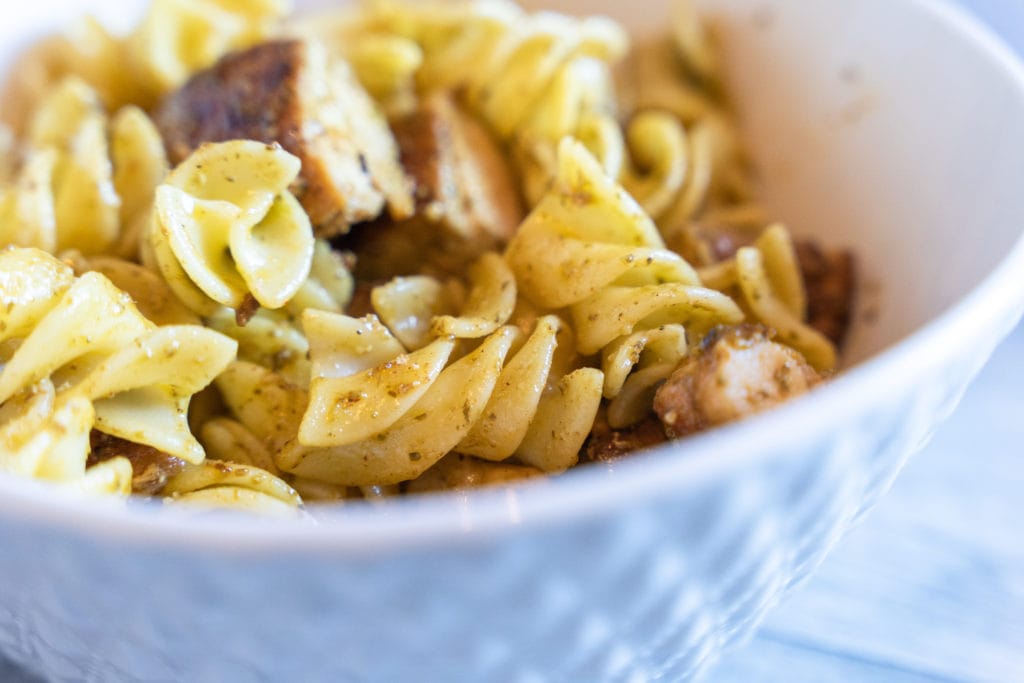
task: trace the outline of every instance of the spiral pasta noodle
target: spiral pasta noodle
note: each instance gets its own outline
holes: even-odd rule
[[[607,175],[618,180],[664,233],[669,233],[671,227],[685,225],[697,216],[705,206],[716,171],[713,165],[714,139],[709,125],[700,120],[688,128],[672,113],[655,108],[638,111],[624,128],[610,116],[591,116],[584,120],[577,136],[599,160]]]
[[[0,239],[6,244],[40,248],[52,252],[74,249],[90,254],[114,251],[126,257],[137,253],[138,235],[147,216],[154,189],[166,174],[167,163],[161,138],[146,113],[135,107],[124,107],[109,121],[96,92],[78,78],[68,78],[56,86],[45,98],[33,118],[25,144],[27,148],[22,166],[12,184],[0,190]]]
[[[8,249],[0,254],[0,269],[5,307],[1,327],[4,347],[13,346],[0,377],[0,469],[26,476],[52,481],[72,491],[124,495],[132,491],[133,465],[120,455],[88,466],[91,430],[96,429],[139,443],[159,447],[171,455],[195,462],[203,460],[202,448],[191,437],[185,420],[189,396],[210,381],[233,353],[232,342],[198,326],[157,327],[138,314],[131,302],[96,271],[76,279],[70,268],[44,253],[29,249]],[[67,348],[41,350],[42,339],[55,339],[54,326],[78,331],[66,340]]]
[[[368,45],[367,50],[381,49],[391,57],[393,80],[414,73],[420,90],[456,90],[464,93],[466,102],[491,128],[500,139],[509,143],[524,175],[524,193],[531,202],[542,194],[554,172],[554,151],[562,136],[575,134],[586,116],[595,113],[615,114],[616,106],[611,66],[625,55],[629,39],[616,23],[601,17],[575,19],[552,13],[528,14],[507,0],[480,0],[454,3],[379,2],[367,10],[361,25],[370,27],[375,42]]]
[[[352,301],[355,285],[351,270],[352,253],[335,251],[324,239],[317,239],[314,243],[309,275],[302,283],[296,293],[286,304],[286,308],[291,315],[298,316],[307,308],[338,312],[344,311]]]
[[[648,414],[654,393],[663,380],[669,376],[689,354],[689,339],[685,326],[678,324],[665,324],[621,337],[602,349],[601,366],[605,372],[604,395],[609,400],[606,417],[611,428],[624,428],[639,422]]]
[[[145,444],[189,462],[201,462],[205,453],[188,428],[187,411],[190,397],[211,382],[235,354],[235,342],[215,332],[195,325],[158,327],[143,317],[130,298],[99,273],[89,272],[76,278],[70,267],[37,250],[9,248],[0,254],[5,309],[0,315],[0,344],[15,345],[0,373],[0,403],[11,400],[45,379],[54,382],[60,399],[79,396],[91,401],[96,429],[132,442]]]
[[[500,257],[490,253],[473,267],[473,285],[457,311],[438,304],[441,287],[427,278],[401,281],[376,289],[374,298],[397,331],[410,333],[396,322],[422,317],[431,322],[414,325],[420,345],[411,351],[375,316],[359,319],[322,311],[306,310],[301,324],[310,342],[312,377],[308,394],[273,371],[250,363],[236,363],[217,381],[238,423],[234,426],[222,425],[253,451],[275,454],[275,464],[322,497],[325,485],[376,487],[417,477],[451,450],[498,462],[514,455],[521,461],[554,472],[573,465],[600,402],[601,372],[590,368],[573,370],[554,351],[559,344],[572,349],[566,325],[552,315],[537,321],[528,340],[517,327],[501,326],[512,315],[516,297],[511,273]],[[458,335],[466,342],[483,337],[478,347],[458,359]],[[351,464],[371,449],[374,456],[363,472],[353,471]],[[413,297],[400,291],[418,285],[425,290]]]
[[[396,338],[409,350],[415,350],[423,347],[432,340],[432,325],[436,317],[454,313],[465,298],[464,289],[456,282],[443,283],[431,276],[395,277],[390,281],[373,288],[371,295],[372,308]],[[501,264],[502,272],[497,274],[497,278],[507,281],[507,265]],[[482,270],[478,263],[477,272]]]
[[[297,492],[280,478],[263,469],[237,462],[237,456],[233,455],[234,462],[209,459],[200,464],[188,466],[168,480],[161,493],[166,503],[201,508],[221,508],[257,512],[263,514],[290,515],[303,503]]]
[[[698,337],[715,325],[740,322],[744,315],[724,293],[702,287],[696,272],[683,258],[666,249],[655,226],[633,199],[604,175],[596,161],[577,141],[565,140],[560,147],[558,182],[528,217],[509,245],[507,256],[523,293],[539,306],[552,309],[570,306],[580,354],[596,353],[621,336],[663,324],[682,323]]]
[[[350,64],[357,80],[389,116],[399,116],[415,108],[417,101],[417,75],[424,61],[423,48],[410,36],[397,34],[387,11],[380,11],[381,5],[377,4],[368,11],[367,6],[351,11],[333,12],[294,21],[286,28],[286,33],[306,38],[313,37]]]
[[[570,308],[578,349],[582,356],[602,352],[606,382],[603,395],[614,401],[610,417],[615,426],[624,426],[642,416],[646,393],[669,374],[687,351],[686,339],[700,340],[714,325],[738,323],[744,314],[726,294],[700,286],[699,276],[686,261],[673,252],[666,250],[655,225],[621,187],[615,186],[580,142],[565,140],[560,147],[559,172],[555,187],[541,200],[510,243],[507,256],[525,296],[544,309]],[[637,375],[627,382],[628,371],[640,363]]]
[[[300,324],[281,311],[260,310],[241,326],[233,309],[222,308],[204,318],[206,325],[235,340],[238,344],[238,358],[261,366],[280,374],[291,383],[301,386],[308,386],[310,373],[309,344]]]
[[[3,114],[20,129],[37,107],[40,95],[68,76],[78,77],[96,90],[108,108],[115,110],[127,105],[135,105],[147,110],[196,71],[211,64],[230,50],[244,48],[269,37],[279,21],[287,12],[291,3],[286,0],[152,0],[140,22],[126,35],[115,35],[91,15],[78,19],[60,34],[42,42],[31,51],[14,75],[8,98],[3,103]]]
[[[58,155],[52,150],[41,150],[29,154],[11,183],[0,189],[0,240],[5,244],[38,248],[49,251],[56,250],[57,240],[52,181]]]
[[[308,309],[338,312],[344,311],[352,299],[354,282],[344,255],[334,251],[325,240],[315,240],[310,274],[284,308],[277,310],[261,308],[243,324],[239,324],[235,310],[222,307],[205,316],[204,321],[210,327],[236,340],[239,345],[238,358],[260,365],[280,374],[292,384],[307,387],[310,380],[309,344],[301,325],[301,313]]]
[[[52,382],[43,379],[28,392],[0,408],[0,470],[26,477],[50,481],[68,490],[97,494],[126,495],[131,491],[132,465],[125,458],[113,458],[88,468],[89,436],[95,416],[90,401],[80,395],[58,400]],[[15,413],[10,419],[3,413]]]
[[[263,366],[246,361],[235,360],[217,377],[215,383],[232,418],[273,454],[280,452],[284,446],[295,438],[309,402],[309,392],[305,389],[290,383],[279,374]]]
[[[87,257],[76,251],[69,251],[62,254],[62,259],[74,268],[76,274],[80,275],[92,271],[102,274],[120,290],[129,295],[141,314],[147,319],[158,325],[202,325],[202,319],[182,303],[159,274],[137,263],[119,257],[103,255]]]
[[[212,314],[222,305],[237,310],[250,298],[261,306],[273,309],[282,307],[301,289],[309,274],[313,261],[314,239],[310,220],[295,197],[286,189],[299,173],[300,160],[279,147],[252,141],[240,140],[203,145],[169,175],[165,183],[157,188],[153,217],[144,259],[162,274],[181,301],[200,314]]]
[[[35,195],[35,201],[50,199],[52,207],[36,209],[35,215],[43,219],[36,224],[37,235],[34,245],[48,250],[74,248],[92,252],[105,250],[117,239],[119,227],[119,201],[113,183],[113,169],[108,148],[105,114],[95,92],[81,81],[70,79],[63,82],[48,95],[33,119],[28,138],[29,147],[52,155],[52,162],[47,164],[48,179],[41,173],[36,176],[45,188],[50,187],[50,197],[43,196],[44,189]],[[41,166],[30,161],[27,168],[37,173]]]
[[[153,122],[145,112],[134,106],[125,106],[114,115],[110,123],[110,152],[113,165],[113,184],[120,201],[119,216],[120,232],[119,237],[113,249],[114,253],[126,259],[137,260],[139,256],[140,244],[148,227],[156,189],[165,179],[169,171],[169,164],[160,135]]]
[[[834,344],[821,333],[805,323],[807,308],[806,294],[792,241],[787,230],[781,224],[773,224],[763,231],[751,246],[740,247],[732,259],[703,270],[714,282],[714,286],[721,289],[738,288],[741,299],[753,317],[775,331],[779,341],[797,350],[819,371],[830,371],[836,368],[838,354]]]
[[[289,442],[275,460],[283,471],[336,484],[359,485],[395,483],[416,478],[451,451],[502,461],[514,454],[522,461],[548,471],[561,471],[575,463],[600,403],[602,372],[583,367],[555,380],[553,389],[547,391],[560,321],[551,316],[538,321],[534,332],[506,362],[522,332],[507,325],[488,335],[474,351],[448,364],[455,345],[452,338],[439,338],[417,351],[406,354],[398,341],[375,318],[360,319],[307,312],[306,326],[313,340],[314,377],[310,390],[310,402],[295,441]],[[343,403],[345,410],[332,410]]]
[[[137,73],[136,77],[143,82],[152,83],[160,94],[180,85],[195,71],[210,65],[226,52],[252,44],[267,35],[271,23],[285,14],[289,4],[286,0],[153,0],[146,15],[140,24],[126,40],[126,50]]]
[[[724,222],[731,227],[731,208],[751,202],[753,181],[729,104],[722,93],[714,33],[688,0],[673,1],[672,35],[662,39],[640,41],[618,68],[618,112],[590,112],[582,118],[574,134],[598,159],[608,175],[621,183],[655,221],[668,244],[702,266],[715,260],[703,232],[704,224]]]

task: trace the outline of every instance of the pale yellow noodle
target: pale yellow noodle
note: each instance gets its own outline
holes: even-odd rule
[[[314,239],[310,220],[288,188],[299,172],[300,160],[280,148],[253,141],[238,140],[204,145],[178,166],[156,190],[156,199],[149,234],[150,266],[157,268],[184,303],[200,314],[209,315],[221,305],[237,309],[250,297],[266,308],[282,308],[300,289],[310,274],[314,250]]]
[[[244,509],[265,514],[277,514],[293,512],[302,502],[297,492],[280,479],[269,472],[254,466],[214,460],[207,460],[200,464],[187,466],[168,480],[161,493],[169,503],[196,507]]]
[[[30,442],[63,454],[64,461],[83,471],[88,450],[88,431],[94,428],[132,442],[144,444],[193,463],[203,460],[203,449],[192,435],[186,419],[190,397],[209,384],[235,354],[235,342],[197,325],[158,326],[141,315],[129,296],[96,271],[75,277],[71,267],[38,250],[10,248],[0,252],[0,292],[4,305],[0,311],[0,342],[8,351],[0,371],[0,403],[9,441],[30,428],[36,415],[47,414]],[[43,413],[39,386],[56,388]],[[108,477],[95,479],[116,487],[121,479]],[[103,471],[114,472],[123,465],[111,462]],[[11,452],[18,450],[12,440],[8,445]],[[37,476],[49,477],[46,467]]]
[[[778,334],[778,340],[800,352],[818,371],[830,371],[836,368],[837,354],[835,347],[827,337],[805,323],[788,308],[785,301],[780,298],[771,281],[765,265],[765,259],[759,248],[743,247],[737,253],[736,258],[738,281],[746,301],[757,317]]]

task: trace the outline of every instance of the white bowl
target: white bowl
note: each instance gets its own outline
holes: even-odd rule
[[[1024,309],[1024,74],[1007,50],[969,18],[945,4],[920,0],[709,0],[702,2],[725,26],[728,70],[772,206],[799,231],[855,247],[873,292],[876,321],[856,323],[850,352],[857,365],[825,387],[781,409],[605,468],[583,467],[554,481],[511,490],[407,499],[380,506],[351,506],[322,514],[315,525],[235,517],[190,519],[144,505],[123,508],[58,499],[43,485],[0,476],[0,652],[52,680],[608,681],[681,680],[691,676],[754,626],[787,589],[814,568],[841,534],[886,490],[902,464],[944,416]],[[0,57],[81,9],[80,3],[34,1],[0,8]],[[661,2],[562,1],[575,10],[601,8],[639,30],[661,26]],[[124,16],[126,2],[95,2],[106,15]]]

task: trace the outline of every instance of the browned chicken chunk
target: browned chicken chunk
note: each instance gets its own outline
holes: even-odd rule
[[[114,457],[125,457],[130,461],[133,470],[132,487],[133,493],[147,495],[157,495],[165,486],[169,478],[182,470],[186,465],[185,461],[146,445],[138,444],[94,430],[90,434],[91,451],[87,461],[87,467]]]
[[[182,88],[168,96],[154,114],[172,163],[179,163],[201,144],[242,138],[277,143],[302,160],[302,171],[292,188],[321,237],[345,233],[351,224],[377,218],[387,203],[392,218],[407,218],[413,211],[412,185],[400,166],[397,144],[384,118],[343,61],[329,61],[324,49],[317,43],[283,39],[227,55],[211,67],[194,75]]]
[[[383,222],[357,228],[353,236],[353,248],[359,255],[356,274],[366,278],[384,278],[421,272],[454,274],[483,252],[500,246],[511,237],[524,215],[517,187],[503,153],[482,124],[459,107],[447,93],[439,93],[430,97],[414,112],[393,122],[403,165],[415,182],[416,214],[412,220]]]
[[[670,437],[678,438],[771,408],[806,391],[820,382],[821,378],[797,351],[771,341],[764,327],[753,325],[741,325],[715,330],[708,335],[699,354],[683,362],[655,394],[654,408]]]
[[[823,250],[815,242],[800,241],[795,244],[799,266],[804,276],[808,305],[808,323],[841,348],[849,327],[856,288],[856,268],[853,253],[845,250]]]

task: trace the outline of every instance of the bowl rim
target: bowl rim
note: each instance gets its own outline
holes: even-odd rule
[[[1021,234],[997,266],[969,292],[924,325],[819,388],[772,411],[653,449],[639,458],[627,458],[611,466],[587,466],[571,470],[555,478],[503,488],[433,494],[393,499],[382,505],[362,501],[338,506],[317,506],[316,518],[275,519],[235,513],[197,514],[170,509],[152,501],[123,502],[63,495],[47,483],[0,473],[0,517],[120,542],[232,552],[298,551],[351,554],[409,551],[425,545],[463,544],[502,538],[509,534],[612,514],[624,506],[681,494],[738,466],[750,467],[787,454],[789,445],[823,438],[844,414],[867,414],[877,402],[877,388],[895,381],[908,387],[968,346],[977,346],[981,335],[1003,339],[1024,306],[1024,223]],[[965,9],[946,0],[904,0],[907,5],[942,22],[989,59],[1018,92],[1024,110],[1024,64],[996,34]],[[763,448],[750,452],[748,434],[754,430]]]

